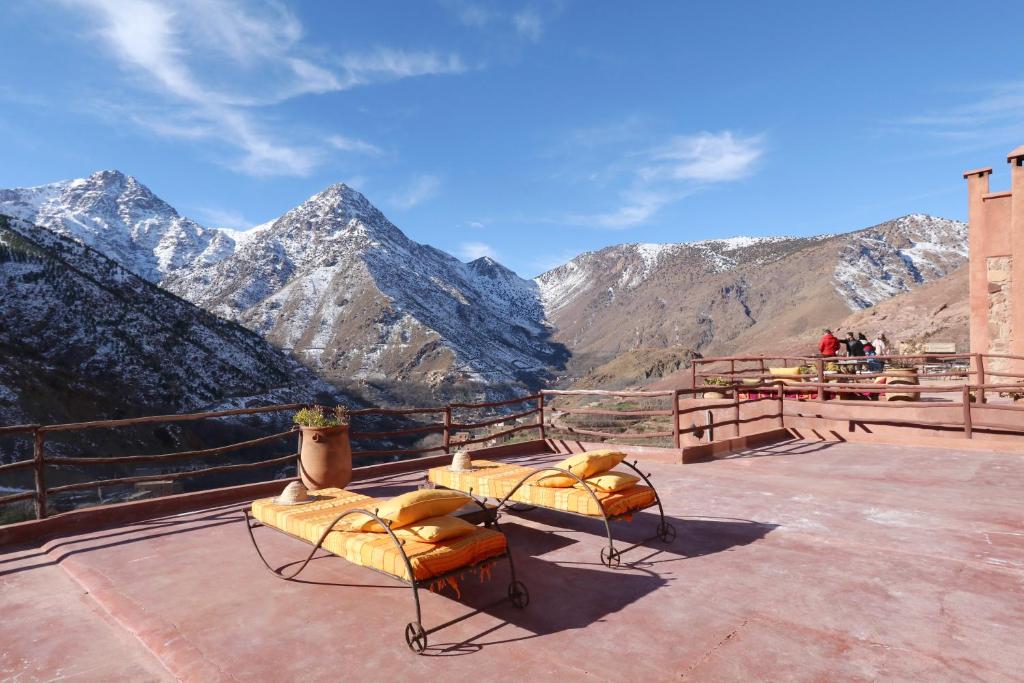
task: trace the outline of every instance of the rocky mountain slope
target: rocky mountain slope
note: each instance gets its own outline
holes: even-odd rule
[[[325,190],[275,220],[244,233],[204,227],[182,216],[135,179],[115,171],[101,171],[86,178],[0,192],[0,211],[32,221],[102,252],[128,270],[225,318],[239,322],[294,356],[327,380],[377,399],[403,401],[423,387],[428,394],[487,388],[492,394],[537,387],[568,356],[564,349],[552,342],[535,286],[487,257],[466,264],[437,249],[411,241],[360,193],[340,183]]]
[[[573,351],[574,363],[599,364],[633,349],[680,346],[706,354],[759,353],[772,341],[792,338],[927,282],[943,277],[966,261],[966,225],[960,222],[914,214],[856,232],[807,238],[738,238],[668,245],[626,244],[586,253],[536,279],[549,320],[556,330],[555,338]]]
[[[959,352],[967,352],[969,348],[969,323],[968,274],[966,266],[962,266],[946,276],[895,296],[872,307],[861,310],[829,323],[833,330],[842,335],[849,331],[865,333],[873,338],[881,331],[895,344],[902,342],[932,342],[955,343]],[[816,353],[821,330],[811,330],[806,334],[780,342],[769,352],[776,353],[792,353],[792,349],[797,348],[803,353]]]
[[[159,283],[169,272],[215,262],[230,254],[235,248],[235,239],[230,231],[206,228],[183,216],[135,179],[116,171],[99,171],[86,178],[57,182],[37,187],[0,190],[0,213],[20,218],[81,242],[113,260],[128,270],[152,282]]]
[[[411,241],[360,193],[340,183],[323,191],[259,230],[225,259],[168,275],[161,285],[223,317],[240,322],[291,353],[329,381],[375,396],[390,396],[415,382],[447,395],[459,387],[480,386],[491,392],[516,391],[541,385],[550,367],[562,364],[567,353],[551,340],[535,285],[486,257],[467,264],[437,249]]]
[[[55,422],[184,411],[216,406],[301,401],[323,398],[330,389],[315,376],[245,328],[212,315],[142,279],[91,248],[25,221],[0,216],[0,309],[5,313],[0,335],[0,424]]]
[[[577,378],[622,354],[648,349],[674,348],[709,354],[756,352],[872,306],[953,271],[966,260],[966,225],[917,213],[857,232],[804,238],[736,238],[677,244],[622,244],[583,254],[529,282],[487,257],[466,264],[434,248],[411,241],[361,194],[342,184],[331,186],[277,219],[245,233],[207,228],[181,216],[135,179],[111,170],[85,178],[26,189],[0,190],[0,212],[15,213],[98,250],[129,270],[224,318],[242,323],[335,385],[378,401],[405,402],[461,393],[512,393],[535,388],[557,375]]]

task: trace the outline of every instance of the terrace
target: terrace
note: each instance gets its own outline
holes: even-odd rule
[[[462,579],[460,600],[450,592],[422,595],[428,628],[450,622],[435,634],[423,658],[408,653],[401,636],[411,611],[407,587],[323,552],[297,581],[285,582],[267,574],[252,550],[239,511],[243,503],[281,490],[283,479],[49,514],[47,474],[83,463],[47,462],[46,436],[57,427],[28,426],[36,448],[26,467],[42,474],[41,488],[28,492],[43,518],[0,527],[3,623],[0,676],[25,680],[279,680],[374,679],[421,674],[506,680],[530,677],[677,680],[1015,680],[1024,661],[1024,525],[1019,512],[1024,491],[1023,426],[1009,401],[991,413],[1016,419],[992,428],[987,403],[940,400],[944,392],[959,398],[986,385],[967,373],[954,393],[949,377],[921,385],[943,408],[922,418],[906,404],[790,397],[777,381],[757,385],[772,396],[739,400],[739,390],[729,399],[702,399],[698,388],[656,392],[545,392],[514,404],[463,404],[427,409],[438,420],[440,443],[424,453],[379,453],[428,447],[364,450],[365,459],[399,458],[358,467],[351,489],[382,498],[418,487],[425,468],[447,461],[455,431],[494,430],[470,439],[487,444],[495,433],[535,438],[481,448],[480,456],[540,465],[595,444],[580,437],[646,444],[626,446],[656,483],[678,537],[669,546],[653,541],[632,552],[618,570],[600,565],[601,522],[536,510],[503,516],[520,577],[530,588],[532,603],[522,612],[503,602],[505,569],[496,565],[492,582]],[[309,546],[266,530],[260,538],[273,565],[282,566],[303,558]],[[649,510],[616,527],[624,542],[638,542],[649,536],[656,517]],[[654,420],[630,431],[574,422],[572,418],[633,424]],[[945,440],[943,448],[904,443],[918,431]],[[615,410],[602,403],[622,395],[641,406]],[[708,441],[708,424],[690,424],[694,416],[710,417],[718,438]],[[491,412],[470,422],[459,411]],[[831,439],[824,423],[846,425]],[[975,425],[965,434],[964,408]],[[120,428],[105,421],[85,429]]]

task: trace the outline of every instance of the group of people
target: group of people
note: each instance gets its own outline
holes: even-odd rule
[[[883,365],[882,361],[873,359],[876,356],[884,356],[889,354],[890,344],[885,334],[880,332],[873,341],[869,340],[865,334],[848,332],[845,339],[841,340],[835,336],[830,329],[825,329],[819,344],[819,352],[824,357],[835,357],[840,355],[840,350],[844,349],[846,357],[867,359],[863,364],[871,371],[880,371]]]

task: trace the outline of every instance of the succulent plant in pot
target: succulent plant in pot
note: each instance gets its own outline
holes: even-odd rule
[[[729,387],[732,383],[727,379],[723,377],[706,377],[704,381],[705,386],[714,387]],[[704,391],[703,398],[720,399],[730,397],[731,393],[726,391],[710,390],[712,391]]]
[[[304,485],[311,490],[327,488],[344,488],[351,481],[352,469],[351,448],[349,438],[350,415],[347,407],[339,406],[332,409],[314,405],[299,410],[292,419],[300,431],[300,446],[299,475]]]
[[[1011,399],[1014,403],[1024,401],[1024,383],[1020,382],[1016,384],[1021,385],[1019,389],[1012,389],[998,392],[1000,397]]]

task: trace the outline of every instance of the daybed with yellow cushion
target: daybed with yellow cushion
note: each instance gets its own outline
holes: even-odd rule
[[[644,544],[640,543],[616,549],[610,522],[621,519],[630,519],[633,513],[657,506],[660,518],[655,537],[669,543],[677,536],[674,527],[666,522],[660,498],[649,478],[636,467],[636,463],[627,462],[623,453],[607,450],[579,453],[551,466],[539,468],[484,460],[472,460],[472,470],[457,471],[445,466],[429,469],[427,480],[436,486],[498,500],[497,511],[504,509],[517,510],[513,505],[518,504],[603,519],[609,545],[601,550],[601,562],[608,567],[619,566],[622,554]],[[611,470],[621,463],[633,470],[636,475]]]
[[[275,498],[259,499],[243,511],[248,531],[258,555],[269,570],[281,579],[292,580],[303,570],[321,548],[358,565],[386,574],[412,587],[417,619],[405,627],[406,644],[415,652],[422,652],[427,647],[427,635],[438,629],[424,630],[422,623],[418,589],[425,587],[436,591],[449,584],[458,591],[457,577],[474,569],[482,579],[490,577],[490,568],[498,559],[507,558],[511,577],[507,594],[513,605],[522,609],[529,603],[529,595],[524,584],[517,580],[505,533],[495,528],[478,527],[448,514],[471,502],[472,498],[453,491],[424,490],[411,492],[389,500],[380,500],[342,489],[330,488],[311,492],[315,497],[312,502],[288,505],[277,503]],[[265,525],[314,546],[306,559],[292,571],[272,567],[257,544],[253,529]]]

